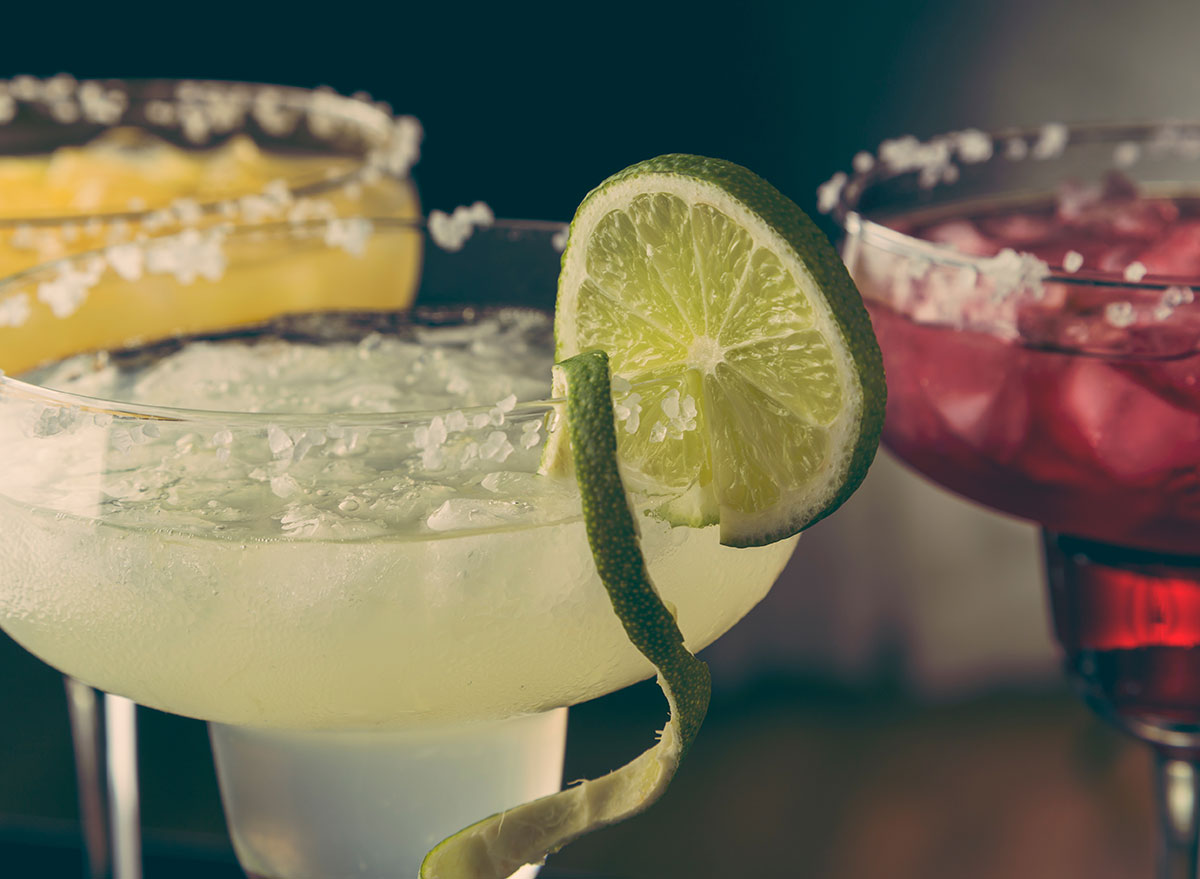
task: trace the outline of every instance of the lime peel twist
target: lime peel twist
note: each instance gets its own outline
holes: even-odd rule
[[[670,716],[655,745],[627,764],[603,776],[483,819],[441,842],[423,860],[420,879],[504,879],[526,863],[542,863],[546,857],[585,833],[623,820],[645,810],[662,795],[694,739],[706,713],[711,693],[711,677],[707,665],[688,651],[671,609],[663,602],[651,582],[640,547],[639,534],[619,472],[608,355],[595,349],[564,360],[555,367],[556,392],[565,390],[568,437],[575,477],[580,487],[585,528],[600,578],[631,642],[658,670],[657,680],[667,699]]]

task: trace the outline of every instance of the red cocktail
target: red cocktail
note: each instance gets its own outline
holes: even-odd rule
[[[1196,879],[1198,760],[1200,756],[1200,301],[1200,200],[1200,126],[1076,127],[1053,126],[994,137],[968,130],[923,143],[908,138],[883,144],[879,157],[858,156],[854,177],[837,176],[821,193],[846,228],[844,256],[870,308],[887,369],[889,396],[885,441],[896,455],[925,475],[966,498],[1043,525],[1055,628],[1071,675],[1093,707],[1126,730],[1159,746],[1160,790],[1167,833],[1159,875]]]

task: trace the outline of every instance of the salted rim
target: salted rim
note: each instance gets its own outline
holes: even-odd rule
[[[854,156],[852,172],[837,172],[817,189],[818,211],[831,216],[850,237],[899,256],[907,255],[944,266],[973,269],[986,277],[996,269],[995,257],[972,256],[898,231],[862,215],[857,208],[862,197],[872,186],[909,174],[916,174],[920,188],[928,190],[958,181],[961,167],[995,161],[1052,161],[1061,158],[1069,147],[1079,145],[1113,144],[1113,170],[1131,168],[1143,155],[1200,160],[1200,121],[1166,120],[1160,122],[1047,124],[1034,128],[1009,128],[988,132],[973,128],[941,134],[924,141],[908,136],[883,141],[875,152],[862,151]],[[1200,276],[1145,275],[1133,281],[1123,272],[1108,272],[1084,268],[1073,272],[1012,248],[1008,249],[1027,262],[1032,273],[1044,282],[1162,292],[1178,286],[1200,286]],[[1017,193],[998,191],[994,197]]]
[[[284,138],[309,119],[320,119],[360,134],[366,148],[361,155],[344,156],[357,164],[348,174],[307,182],[285,181],[292,196],[311,196],[344,188],[380,172],[403,180],[418,159],[422,128],[413,116],[394,116],[391,107],[362,93],[347,97],[327,87],[312,88],[236,81],[173,79],[103,79],[78,81],[66,73],[45,79],[24,75],[0,81],[0,130],[24,124],[18,112],[21,105],[37,108],[43,115],[38,124],[71,124],[88,123],[110,129],[139,124],[125,117],[131,107],[147,109],[156,104],[168,107],[174,116],[154,124],[161,128],[178,127],[198,149],[210,143],[213,135],[226,136],[245,130],[247,121],[255,120],[266,133]],[[0,216],[0,229],[23,226],[37,227],[96,222],[138,221],[171,209],[171,201],[143,210],[110,211],[28,216]],[[259,194],[259,190],[248,191],[212,201],[190,199],[203,214],[218,213],[242,196]],[[210,115],[198,140],[187,136],[188,112]],[[273,133],[268,120],[272,112],[300,114]]]
[[[248,412],[149,405],[91,397],[48,388],[7,375],[0,370],[0,398],[6,394],[103,415],[148,421],[258,425],[264,428],[269,424],[292,425],[334,421],[345,427],[363,426],[396,427],[423,423],[452,412],[468,414],[490,411],[494,403],[474,407],[452,406],[436,410],[409,410],[369,413],[326,413]],[[568,224],[554,221],[498,219],[488,225],[511,236],[536,235],[545,237],[548,246],[557,250]],[[104,258],[106,247],[40,265],[0,280],[0,298],[11,287],[24,285],[71,265]],[[392,217],[352,217],[343,219],[367,221],[376,229],[427,231],[430,221],[426,218],[405,219]],[[293,237],[298,227],[296,223],[279,223],[234,227],[226,235],[251,238],[276,231],[282,238]],[[505,413],[509,417],[544,415],[563,406],[565,399],[549,398],[535,401],[518,401],[513,409]],[[298,225],[300,229],[323,230],[329,221],[313,221]],[[147,240],[148,245],[179,237],[174,235]],[[473,306],[483,310],[492,307],[485,302]],[[113,271],[106,263],[105,271]]]

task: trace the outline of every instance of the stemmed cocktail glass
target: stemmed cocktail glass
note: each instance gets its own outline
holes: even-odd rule
[[[354,241],[329,234],[332,220],[210,230],[202,243],[178,235],[143,243],[144,271],[125,275],[106,253],[80,256],[0,283],[0,308],[25,296],[27,320],[0,330],[0,343],[20,337],[34,354],[54,342],[52,356],[10,366],[25,378],[0,380],[0,526],[12,537],[0,558],[0,622],[14,638],[63,671],[147,705],[209,720],[227,817],[238,857],[249,874],[272,878],[414,875],[424,852],[441,837],[492,812],[559,788],[566,706],[648,677],[653,669],[628,641],[595,574],[573,483],[537,475],[540,450],[559,406],[547,397],[552,350],[549,318],[566,230],[558,223],[494,222],[479,209],[423,221],[360,217]],[[794,547],[793,539],[751,550],[721,547],[715,527],[678,529],[647,519],[641,538],[652,575],[694,650],[720,635],[766,592]],[[305,344],[318,358],[340,352],[336,368],[301,372],[285,354],[269,377],[288,386],[254,396],[259,380],[220,372],[256,351],[274,357],[284,342]],[[154,394],[126,379],[179,353],[180,336],[223,345],[197,373],[156,373]],[[36,299],[41,285],[65,278],[79,284],[76,310],[57,316]],[[346,360],[366,363],[400,345],[409,357],[341,381]],[[76,344],[59,343],[115,313],[126,315]],[[40,362],[85,353],[66,370]],[[177,267],[199,264],[213,271],[181,274]]]
[[[415,158],[419,131],[413,120],[395,120],[387,107],[322,91],[243,83],[166,80],[105,80],[80,82],[66,75],[43,79],[25,76],[0,83],[0,178],[5,196],[0,207],[0,275],[9,275],[49,260],[100,248],[127,253],[127,272],[136,264],[135,240],[189,229],[200,230],[231,221],[246,224],[342,217],[367,211],[382,216],[415,217],[419,211],[407,168]],[[134,705],[121,697],[106,695],[103,713],[95,691],[68,676],[66,683],[80,788],[80,800],[91,875],[134,879],[140,871]],[[9,338],[0,358],[0,368],[54,356],[56,342],[43,338],[26,351],[27,337]],[[16,310],[0,314],[0,323],[12,324],[21,318]]]
[[[845,230],[843,256],[867,301],[884,356],[890,390],[884,442],[906,463],[958,494],[1042,525],[1054,625],[1068,673],[1087,701],[1103,717],[1154,747],[1161,832],[1159,875],[1163,879],[1196,879],[1200,820],[1200,413],[1200,310],[1192,287],[1200,284],[1196,184],[1200,177],[1200,126],[1173,124],[1063,126],[988,134],[971,129],[921,142],[909,137],[883,143],[877,156],[859,155],[853,175],[838,175],[821,190],[822,208],[833,211]]]

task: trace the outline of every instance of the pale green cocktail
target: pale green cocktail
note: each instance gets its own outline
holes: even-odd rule
[[[316,344],[195,347],[179,355],[76,360],[73,380],[63,370],[0,383],[0,524],[7,536],[0,558],[0,615],[9,634],[53,665],[90,683],[161,709],[215,721],[214,736],[232,833],[247,870],[279,879],[313,876],[413,874],[430,843],[479,817],[558,788],[565,720],[558,708],[627,685],[653,671],[626,639],[595,573],[572,483],[536,475],[552,405],[521,402],[547,397],[551,346],[546,319],[509,311],[462,327],[395,331],[394,321],[292,323],[289,332]],[[649,518],[643,524],[643,548],[658,589],[674,607],[692,650],[719,636],[762,597],[791,553],[793,540],[747,550],[719,546],[718,528],[675,528]],[[223,277],[189,284],[157,273],[124,280],[105,265],[76,261],[72,268],[95,279],[62,331],[114,297],[141,296],[158,309],[253,272],[282,301],[309,259],[325,260],[320,277],[348,284],[363,260],[289,227],[271,238],[234,232],[222,241]],[[455,253],[428,247],[419,299],[548,305],[557,268],[556,227],[496,224]],[[409,245],[419,228],[377,222],[368,256]],[[0,304],[62,278],[60,267],[0,285]],[[487,771],[467,770],[470,753],[481,748]],[[416,273],[395,273],[398,302]],[[439,815],[427,807],[435,791],[447,804]]]

